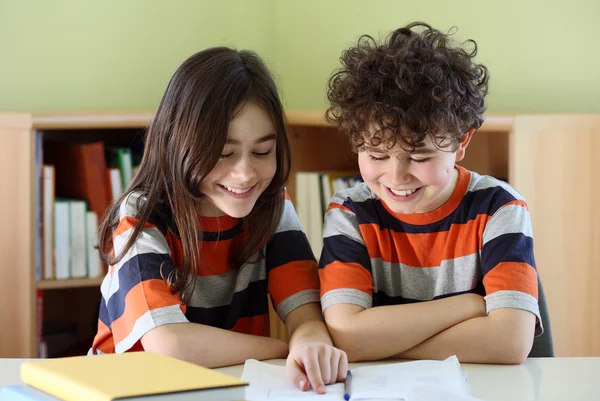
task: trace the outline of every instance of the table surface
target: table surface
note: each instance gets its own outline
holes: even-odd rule
[[[560,400],[579,401],[600,400],[600,389],[597,385],[600,381],[600,356],[590,358],[529,358],[523,364],[514,366],[467,364],[461,364],[461,368],[466,372],[471,390],[473,396],[488,401],[504,400],[517,401],[545,401]],[[21,363],[27,359],[0,358],[0,388],[10,384],[20,384],[19,371]],[[241,376],[243,369],[243,365],[239,365],[216,369],[222,372],[237,377]],[[351,363],[351,369],[361,366],[375,364],[373,363]],[[281,365],[285,364],[285,360],[274,360],[266,362]],[[398,361],[375,362],[379,364],[393,363]]]

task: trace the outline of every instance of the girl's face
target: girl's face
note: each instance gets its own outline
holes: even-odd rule
[[[222,152],[221,157],[217,164],[201,183],[201,191],[205,196],[200,207],[200,215],[207,217],[214,217],[226,215],[237,218],[245,217],[251,212],[258,198],[269,185],[275,174],[277,166],[276,161],[276,142],[277,134],[270,115],[256,103],[248,101],[229,124],[226,144]]]

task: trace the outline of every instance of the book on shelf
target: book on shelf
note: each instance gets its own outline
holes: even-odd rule
[[[106,179],[106,160],[104,142],[81,144],[62,142],[47,142],[44,147],[44,160],[46,164],[51,164],[55,166],[55,193],[57,197],[85,200],[91,211],[97,212],[98,217],[102,216],[110,202],[109,188]]]
[[[131,148],[126,147],[108,146],[106,149],[106,157],[108,168],[118,168],[121,175],[121,186],[123,189],[127,188],[133,177],[133,160]]]
[[[55,279],[82,278],[88,277],[87,238],[87,207],[86,202],[82,200],[56,198],[54,212],[55,220]]]
[[[109,354],[94,356],[82,356],[30,361],[22,363],[20,373],[21,379],[25,384],[19,389],[10,388],[10,392],[27,392],[32,393],[31,388],[40,391],[44,395],[54,397],[46,400],[85,401],[109,401],[121,399],[162,401],[220,400],[241,400],[245,398],[245,390],[247,383],[237,378],[188,362],[149,352],[130,352],[121,354]]]
[[[119,199],[123,192],[123,187],[122,183],[121,172],[119,168],[112,168],[108,167],[106,170],[106,178],[110,190],[109,192],[111,201],[115,201]]]
[[[43,165],[42,176],[42,215],[43,263],[43,272],[42,277],[46,280],[53,279],[55,276],[54,251],[54,227],[55,177],[53,165]]]
[[[47,357],[47,349],[43,337],[44,311],[44,294],[43,290],[38,289],[36,292],[36,336],[37,358],[43,358]]]
[[[92,211],[88,211],[86,214],[86,227],[87,225],[86,242],[87,268],[88,277],[92,278],[99,277],[103,274],[102,262],[100,258],[98,248],[97,250],[98,242],[98,218],[96,213]]]
[[[336,171],[314,172],[305,172],[301,171],[296,173],[295,178],[295,190],[296,198],[294,203],[300,222],[300,224],[307,237],[317,261],[319,259],[323,247],[322,232],[324,217],[328,206],[334,194],[343,189],[352,187],[363,181],[362,180],[358,171]]]
[[[319,173],[307,172],[297,172],[295,178],[296,187],[295,192],[296,196],[295,207],[300,223],[302,229],[306,235],[314,255],[317,260],[319,259],[323,244],[322,236],[323,216],[322,198],[320,194],[320,177]]]
[[[43,277],[43,237],[42,206],[42,186],[43,156],[44,152],[43,141],[43,132],[36,129],[34,138],[35,142],[34,154],[35,166],[35,177],[37,178],[34,183],[34,217],[35,221],[34,230],[34,241],[35,257],[34,261],[35,273],[35,277],[39,282]]]

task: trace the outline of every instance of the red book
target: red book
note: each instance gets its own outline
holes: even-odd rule
[[[55,169],[56,196],[61,197],[86,200],[89,211],[95,211],[99,219],[101,219],[111,199],[106,178],[106,162],[103,142],[98,142],[86,144],[79,144],[63,142],[47,142],[44,146],[44,160],[46,164],[53,164]]]

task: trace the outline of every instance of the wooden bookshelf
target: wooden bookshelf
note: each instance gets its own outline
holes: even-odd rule
[[[42,280],[36,282],[36,288],[41,290],[62,289],[72,288],[93,287],[99,287],[103,281],[103,277],[98,277],[94,278],[83,278],[79,279],[57,280]]]
[[[128,140],[138,135],[150,124],[153,113],[140,112],[64,113],[0,113],[0,140],[4,145],[0,150],[0,182],[11,191],[12,196],[3,197],[0,209],[0,217],[5,224],[0,234],[0,251],[4,261],[0,268],[10,280],[1,280],[0,290],[11,302],[0,305],[0,326],[12,328],[4,331],[0,337],[0,357],[34,357],[36,353],[36,290],[52,290],[51,302],[63,298],[70,298],[59,305],[69,304],[73,289],[87,299],[87,304],[93,305],[94,296],[99,298],[98,288],[102,279],[91,279],[35,281],[34,229],[35,131],[40,129],[45,134],[68,140],[80,141],[83,135],[95,140],[115,141]],[[293,160],[292,178],[288,185],[289,194],[294,200],[294,172],[299,171],[347,170],[357,168],[356,157],[350,150],[347,140],[333,126],[326,122],[323,111],[305,110],[289,110],[287,115]],[[507,132],[511,124],[511,117],[494,116],[487,119],[481,131],[488,134],[478,136],[473,146],[481,148],[476,154],[489,154],[492,147],[508,152]],[[473,158],[474,167],[485,164],[484,173],[493,171],[504,176],[508,175],[507,155],[503,154],[493,162]],[[286,330],[275,313],[271,313],[271,330],[274,337],[287,339]],[[48,311],[54,316],[61,311]]]
[[[549,235],[560,211],[550,207],[551,202],[561,198],[564,203],[569,199],[569,194],[553,187],[547,173],[560,174],[561,182],[581,182],[585,185],[600,184],[589,169],[592,162],[585,158],[571,157],[552,147],[552,153],[542,153],[544,130],[552,130],[547,126],[527,125],[527,129],[513,130],[514,117],[493,115],[487,117],[481,129],[475,134],[462,165],[477,172],[507,179],[529,198],[533,219],[539,272],[544,282],[550,309],[557,355],[564,356],[600,355],[600,315],[598,311],[598,295],[590,289],[599,286],[598,257],[592,240],[600,238],[600,230],[595,213],[593,219],[586,220],[593,208],[591,204],[584,202],[568,209],[569,216],[586,235],[585,242],[574,232],[569,247],[563,247],[563,238]],[[2,256],[0,290],[5,301],[0,306],[0,357],[34,357],[36,353],[36,290],[47,291],[52,302],[59,300],[61,307],[72,305],[73,311],[49,310],[54,315],[70,312],[80,314],[91,313],[83,319],[92,319],[101,278],[35,282],[35,254],[34,236],[35,130],[41,130],[48,134],[75,141],[83,136],[115,142],[130,140],[141,135],[152,119],[151,112],[131,112],[126,113],[0,113],[0,178],[5,194],[0,201],[0,252]],[[357,168],[356,155],[352,154],[346,138],[324,120],[323,111],[301,110],[288,110],[287,115],[293,162],[292,178],[287,188],[294,200],[294,173],[299,171],[349,170]],[[599,134],[586,136],[586,147],[598,151],[600,130],[595,117],[586,121],[585,132]],[[573,115],[567,124],[552,129],[556,140],[562,134],[574,134],[581,119]],[[276,315],[271,315],[272,336],[287,339],[285,329]],[[571,281],[562,273],[564,269],[577,269],[581,281],[568,289]],[[578,256],[575,264],[567,263],[572,252]],[[565,136],[556,146],[569,145]],[[563,227],[568,233],[568,223],[562,219]],[[575,338],[566,331],[579,333]],[[86,301],[76,306],[81,297]],[[568,162],[569,167],[557,170]],[[540,179],[547,184],[538,185]],[[565,290],[570,295],[565,299]]]

